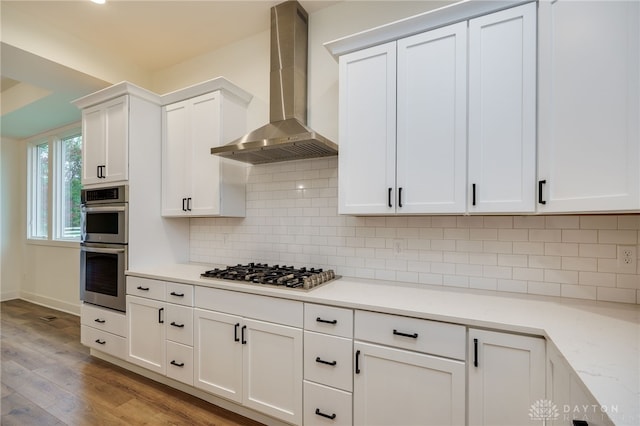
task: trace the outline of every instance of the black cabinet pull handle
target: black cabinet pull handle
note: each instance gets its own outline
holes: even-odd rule
[[[184,297],[184,293],[180,293],[172,292],[169,294],[172,296],[180,297]]]
[[[359,360],[361,351],[359,350],[357,350],[355,356],[355,372],[356,374],[360,374],[361,370],[360,371]]]
[[[95,342],[101,345],[105,345],[106,343],[106,341],[100,339],[96,339]]]
[[[240,340],[238,336],[238,331],[240,324],[241,323],[236,323],[234,326],[234,340],[235,342],[239,342]]]
[[[402,188],[401,186],[398,190],[398,207],[402,208],[403,207],[402,202]]]
[[[182,211],[187,211],[186,208],[186,200],[188,199],[184,198],[182,200]]]
[[[322,360],[319,356],[318,358],[317,356],[315,361],[318,363],[320,363],[333,366],[337,365],[337,361],[328,361]]]
[[[418,333],[409,334],[401,332],[398,332],[395,328],[393,331],[394,336],[395,335],[412,338],[417,339],[418,337]]]
[[[472,185],[472,205],[475,206],[476,204],[476,185],[474,182]]]
[[[187,198],[187,211],[191,211],[192,210],[191,205],[192,198],[188,197],[190,198]]]
[[[241,329],[241,343],[243,344],[247,344],[247,342],[245,338],[245,331],[247,327],[246,325],[243,325]]]
[[[546,204],[546,202],[543,198],[543,185],[547,184],[546,183],[546,180],[540,180],[538,183],[538,203],[544,205]]]
[[[97,178],[101,178],[101,166],[97,166],[96,171]]]
[[[320,409],[316,408],[315,413],[316,415],[324,417],[332,420],[336,418],[336,414],[334,413],[330,415],[326,414],[321,412]]]
[[[97,323],[103,324],[106,323],[106,320],[98,318],[94,320]]]
[[[169,325],[179,328],[184,328],[185,326],[185,324],[178,324],[174,322],[170,322],[172,323]]]
[[[333,324],[333,325],[337,324],[337,320],[325,320],[320,317],[317,317],[316,320],[317,322],[329,324]]]
[[[185,364],[183,363],[179,363],[174,360],[173,360],[169,363],[172,365],[183,368]]]
[[[146,287],[138,286],[137,289],[143,291],[149,291],[149,287]]]
[[[388,188],[388,207],[392,208],[392,188],[390,188],[392,187]]]
[[[476,338],[474,338],[474,367],[478,367],[478,339]]]
[[[158,313],[158,321],[161,325],[162,324],[164,323],[163,316],[164,308],[159,308]]]

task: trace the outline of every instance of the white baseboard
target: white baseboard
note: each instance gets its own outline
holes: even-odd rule
[[[17,291],[12,291],[0,292],[0,302],[2,302],[6,301],[20,298],[20,292],[16,290]]]
[[[81,303],[79,300],[77,304],[74,304],[60,300],[28,292],[20,291],[19,298],[27,301],[33,303],[54,309],[78,316],[80,315],[80,311]]]

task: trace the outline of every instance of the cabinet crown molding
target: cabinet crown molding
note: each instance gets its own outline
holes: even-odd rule
[[[324,43],[324,46],[336,60],[342,55],[366,48],[392,41],[444,26],[531,2],[536,0],[464,0],[449,5],[412,16]]]
[[[159,105],[161,104],[161,97],[155,93],[127,81],[124,81],[72,101],[71,103],[81,109],[87,108],[100,103],[105,102],[123,95],[129,94]]]

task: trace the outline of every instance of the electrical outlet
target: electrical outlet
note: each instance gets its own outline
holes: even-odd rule
[[[625,246],[619,245],[617,249],[618,251],[617,256],[618,266],[622,271],[627,272],[635,272],[637,265],[637,246]]]
[[[399,255],[403,253],[403,252],[406,248],[406,241],[402,239],[395,239],[393,242],[393,247],[394,253],[395,255]]]

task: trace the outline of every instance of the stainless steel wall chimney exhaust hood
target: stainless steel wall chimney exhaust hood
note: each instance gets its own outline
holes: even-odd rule
[[[307,55],[308,33],[308,14],[296,0],[281,3],[271,8],[270,107],[270,123],[251,132],[241,138],[220,147],[211,148],[211,154],[220,156],[247,163],[258,164],[337,155],[338,151],[337,145],[306,126],[307,116]]]

